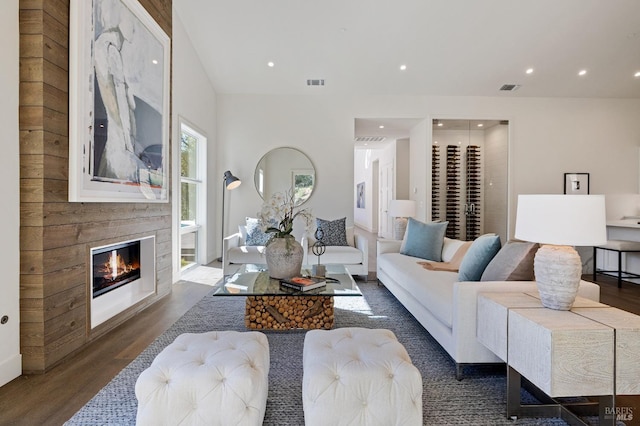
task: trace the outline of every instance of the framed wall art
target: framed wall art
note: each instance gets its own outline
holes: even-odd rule
[[[357,208],[362,209],[366,208],[365,207],[365,182],[362,182],[357,184]]]
[[[69,202],[167,202],[169,175],[169,115],[170,39],[137,0],[72,0],[70,6],[70,73]]]
[[[564,194],[590,194],[589,181],[589,173],[564,173]]]

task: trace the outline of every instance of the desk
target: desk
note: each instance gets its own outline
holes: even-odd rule
[[[630,219],[608,220],[606,225],[607,227],[607,240],[613,240],[629,241],[636,242],[640,242],[640,219]],[[594,255],[594,267],[600,270],[618,270],[618,258],[617,253],[606,251],[599,251],[597,258]],[[640,254],[634,253],[626,253],[622,258],[621,270],[636,274],[640,274]],[[635,283],[638,281],[632,281]]]
[[[640,317],[604,304],[578,297],[571,311],[557,311],[542,307],[535,293],[500,294],[484,293],[478,296],[478,340],[507,362],[507,417],[528,416],[548,416],[559,417],[574,424],[581,424],[581,419],[564,405],[560,404],[556,398],[572,396],[599,396],[599,408],[600,424],[615,424],[615,395],[638,393],[640,386],[640,366],[635,360],[640,349]],[[533,394],[546,405],[522,405],[520,399],[521,381],[523,377],[534,386]],[[594,404],[579,403],[579,406],[569,404],[569,408],[587,409],[590,414],[594,414]]]

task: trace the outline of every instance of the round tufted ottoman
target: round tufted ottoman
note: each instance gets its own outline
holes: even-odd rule
[[[306,426],[319,425],[422,425],[422,381],[420,373],[412,363],[406,350],[389,329],[340,328],[333,330],[316,330],[308,331],[305,338],[303,353],[303,406]]]
[[[141,373],[136,383],[135,391],[138,402],[137,425],[261,425],[264,419],[268,388],[268,375],[270,362],[268,340],[262,332],[215,331],[199,334],[181,334],[155,358],[150,367]]]

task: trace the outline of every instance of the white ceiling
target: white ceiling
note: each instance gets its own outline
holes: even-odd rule
[[[173,5],[218,93],[282,94],[431,95],[459,96],[640,98],[640,78],[633,75],[640,70],[640,0],[323,0],[174,0]],[[306,79],[325,79],[325,87],[307,87]],[[512,92],[498,91],[503,84],[521,84],[519,90]],[[581,68],[589,71],[582,78],[576,75]],[[535,68],[532,74],[524,74],[528,67]],[[406,71],[399,71],[400,64],[406,64]],[[271,68],[266,65],[270,60],[276,64]]]

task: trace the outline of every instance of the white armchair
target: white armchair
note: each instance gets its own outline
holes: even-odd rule
[[[320,263],[325,265],[336,264],[343,264],[349,273],[349,274],[362,276],[366,281],[368,277],[368,241],[366,237],[362,235],[354,233],[354,227],[346,227],[346,234],[348,246],[325,246],[326,250],[324,254],[320,256]],[[315,239],[306,235],[302,239],[302,246],[305,251],[303,262],[306,265],[318,264],[318,258],[312,251],[312,246],[315,241]]]
[[[242,264],[264,264],[266,261],[264,255],[265,246],[250,246],[246,245],[246,225],[239,225],[239,232],[223,238],[222,258],[223,274],[226,275],[232,274],[237,271]]]
[[[264,255],[265,246],[261,245],[247,245],[247,225],[243,224],[238,226],[238,232],[223,238],[222,257],[223,275],[229,275],[234,273],[244,264],[266,264],[266,259]],[[295,226],[292,234],[303,246],[305,249],[305,244],[302,243],[304,231]]]

